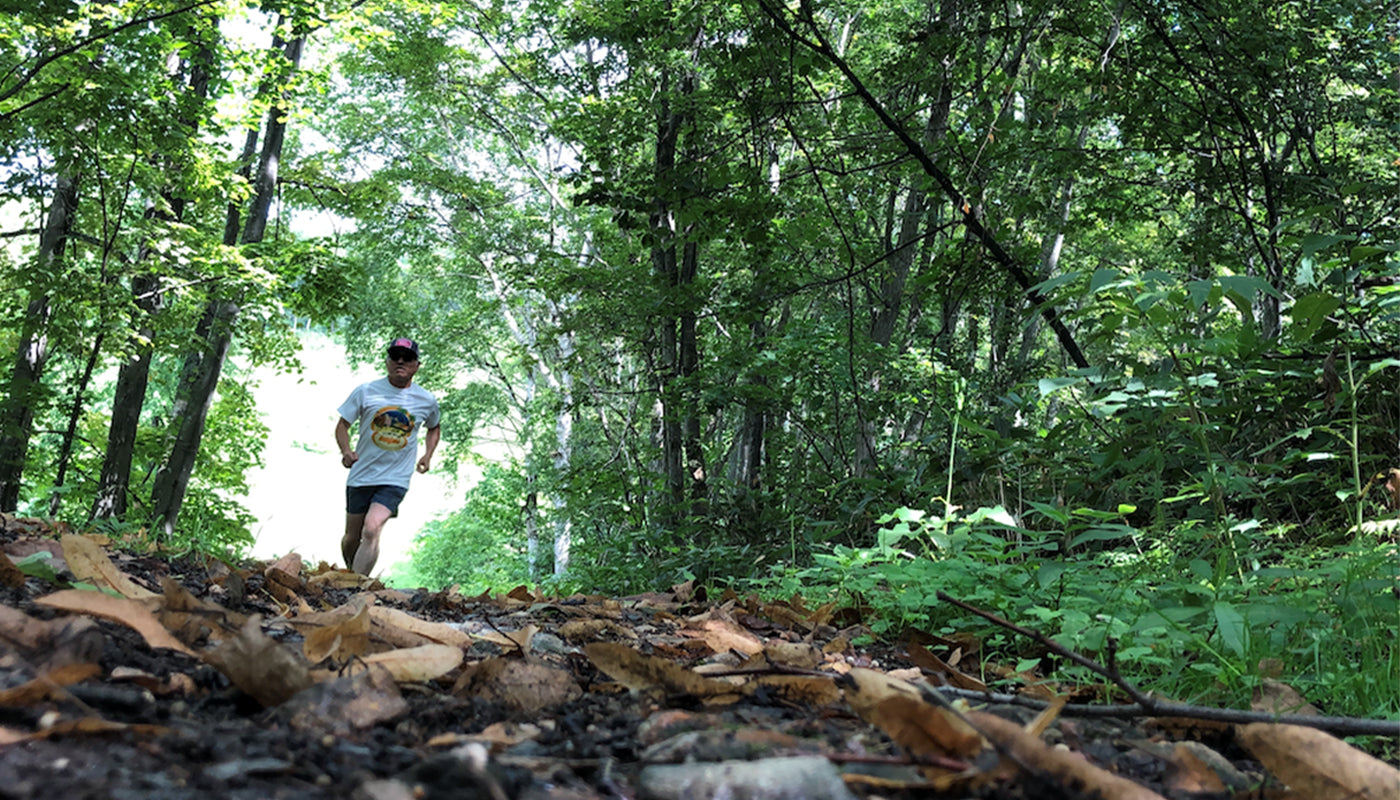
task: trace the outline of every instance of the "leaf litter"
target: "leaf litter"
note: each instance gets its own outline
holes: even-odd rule
[[[105,539],[0,516],[0,798],[48,795],[67,797],[491,798],[495,800],[621,798],[1005,798],[1048,797],[1377,800],[1400,797],[1400,770],[1313,726],[1269,722],[1240,723],[1172,714],[1083,718],[1085,687],[1064,687],[981,660],[975,636],[919,637],[895,646],[854,647],[866,634],[857,609],[706,593],[693,585],[627,598],[541,596],[527,588],[469,597],[454,590],[406,592],[324,564],[309,567],[294,553],[269,563],[227,564],[190,555],[173,560],[124,552]],[[1262,683],[1254,704],[1264,714],[1317,714],[1305,698],[1275,676]],[[993,693],[985,681],[999,677],[1020,689]]]

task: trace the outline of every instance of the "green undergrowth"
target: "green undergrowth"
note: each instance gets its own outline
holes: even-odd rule
[[[780,566],[750,587],[773,597],[835,598],[861,608],[874,635],[892,641],[914,629],[941,635],[973,633],[982,639],[982,664],[996,663],[1074,684],[1104,683],[1104,678],[1054,656],[1038,644],[937,598],[938,591],[1053,639],[1056,643],[1106,664],[1112,654],[1122,676],[1144,690],[1182,701],[1247,709],[1253,690],[1271,676],[1292,686],[1326,714],[1400,719],[1400,589],[1396,543],[1371,537],[1325,548],[1289,541],[1284,530],[1266,530],[1253,521],[1184,525],[1156,537],[1130,527],[1120,515],[1089,510],[1041,513],[1038,521],[1055,523],[1038,530],[1019,524],[999,507],[945,519],[906,508],[884,519],[875,547],[855,548],[837,545],[818,551],[809,567]],[[1016,688],[986,673],[979,677],[1002,691]]]

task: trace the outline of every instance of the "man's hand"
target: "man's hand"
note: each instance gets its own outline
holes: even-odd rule
[[[425,453],[417,462],[417,466],[416,468],[418,473],[425,473],[429,471],[431,462],[431,457]]]
[[[342,465],[347,469],[351,468],[358,459],[358,453],[354,451],[350,451],[350,452],[342,454]]]

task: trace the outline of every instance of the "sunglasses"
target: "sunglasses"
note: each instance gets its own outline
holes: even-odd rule
[[[410,352],[391,352],[388,356],[389,360],[402,363],[412,363],[417,361],[418,357]]]

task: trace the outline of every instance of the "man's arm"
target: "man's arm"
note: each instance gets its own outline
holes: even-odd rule
[[[335,437],[342,459],[342,465],[346,468],[350,468],[358,459],[358,454],[350,447],[349,432],[351,423],[343,418],[338,421],[335,431]]]
[[[430,467],[433,454],[441,439],[441,430],[440,425],[427,429],[425,437],[425,452],[420,458],[417,463],[417,471],[420,473],[426,473]]]

